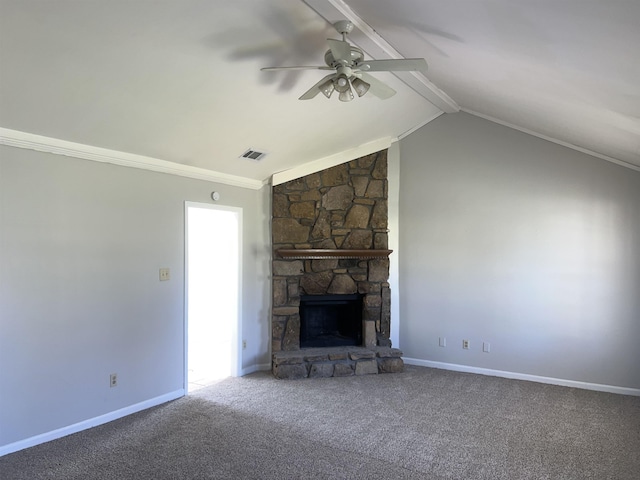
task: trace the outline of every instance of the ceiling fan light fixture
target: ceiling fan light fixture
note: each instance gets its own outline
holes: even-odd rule
[[[351,90],[351,86],[349,80],[347,76],[343,74],[339,74],[333,81],[335,89],[336,90],[341,94]]]
[[[330,98],[335,89],[334,84],[332,79],[329,79],[318,87],[323,94],[328,98]]]
[[[370,84],[366,82],[359,78],[355,78],[352,82],[352,85],[359,97],[361,97],[366,94],[370,87]]]
[[[340,93],[339,96],[339,100],[343,102],[348,102],[353,100],[354,98],[353,92],[351,88],[349,86],[349,89]]]

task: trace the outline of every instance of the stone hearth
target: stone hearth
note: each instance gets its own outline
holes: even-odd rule
[[[276,378],[289,379],[331,377],[375,374],[380,373],[394,373],[403,371],[402,351],[388,347],[374,347],[370,349],[362,347],[332,347],[330,348],[316,348],[302,349],[297,351],[279,352],[273,354],[273,373]]]
[[[402,362],[400,350],[390,348],[390,303],[387,215],[387,154],[385,150],[273,187],[273,217],[272,221],[273,275],[272,346],[274,375],[279,378],[292,378],[290,371],[297,370],[295,377],[324,376],[331,370],[331,375],[347,374],[350,367],[355,374],[397,371]],[[362,330],[363,345],[349,348],[345,351],[345,358],[340,360],[328,358],[329,353],[309,354],[309,349],[300,349],[300,295],[324,295],[328,294],[360,294],[362,298]],[[296,250],[334,250],[359,252],[352,258],[345,258],[340,255],[324,257],[280,255],[279,250],[287,251]],[[357,365],[366,359],[368,367]],[[323,359],[313,361],[319,354]],[[313,369],[320,367],[322,374]],[[381,359],[394,358],[392,362]],[[366,255],[369,251],[378,255]],[[363,354],[358,348],[368,351]],[[387,368],[393,362],[394,368]]]

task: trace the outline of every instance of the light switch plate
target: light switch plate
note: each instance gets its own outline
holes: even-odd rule
[[[159,273],[159,277],[160,281],[168,281],[170,278],[170,269],[168,268],[160,268]]]

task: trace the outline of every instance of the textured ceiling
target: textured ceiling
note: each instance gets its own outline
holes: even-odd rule
[[[240,0],[233,2],[212,2],[207,0],[159,1],[0,0],[0,127],[161,160],[256,180],[386,139],[394,139],[435,118],[444,108],[436,94],[452,98],[453,108],[468,111],[626,164],[640,165],[640,1],[526,1],[342,0]],[[413,89],[389,73],[376,74],[399,93],[385,102],[368,94],[347,104],[320,95],[309,102],[296,99],[325,74],[321,72],[260,72],[261,66],[322,64],[326,38],[338,36],[328,22],[349,16],[361,22],[352,37],[371,57],[389,58],[380,45],[392,47],[403,57],[426,57],[430,67],[423,81],[432,90]],[[248,147],[266,151],[267,157],[259,162],[238,158]]]

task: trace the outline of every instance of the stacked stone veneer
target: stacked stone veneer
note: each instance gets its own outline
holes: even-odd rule
[[[387,166],[387,154],[386,150],[273,187],[272,241],[273,245],[273,299],[272,332],[273,372],[277,375],[279,361],[297,361],[299,355],[278,353],[300,351],[300,317],[299,313],[300,295],[341,294],[363,293],[363,336],[366,348],[390,347],[390,316],[389,261],[387,257],[370,259],[338,259],[294,260],[280,258],[277,249],[388,249]],[[305,362],[308,373],[312,366]],[[347,354],[347,364],[353,361]],[[373,357],[381,358],[378,351]]]
[[[329,348],[312,348],[295,351],[279,352],[274,354],[273,372],[276,378],[285,379],[332,377],[375,374],[380,373],[394,373],[403,371],[402,352],[398,349],[386,347],[374,347],[370,348],[358,347],[331,347]]]

